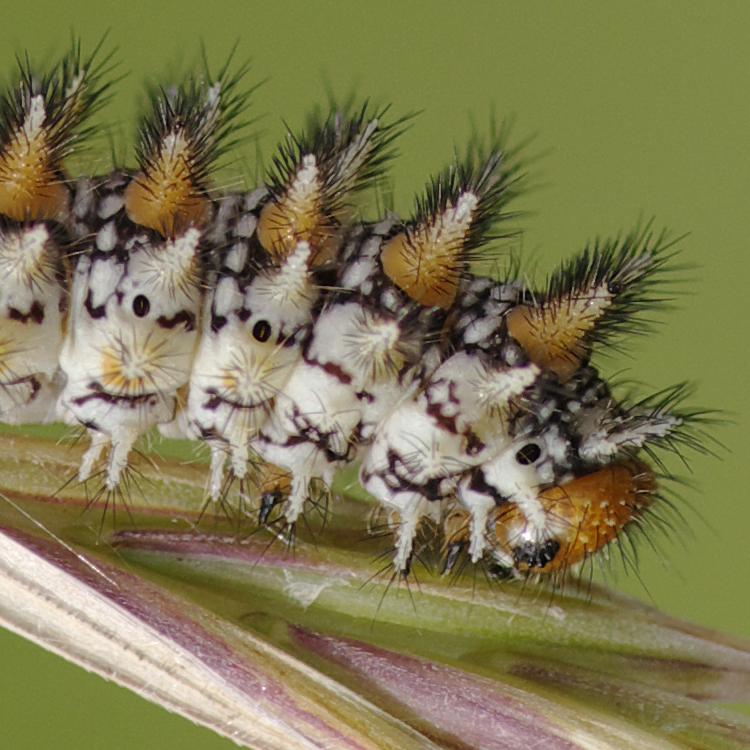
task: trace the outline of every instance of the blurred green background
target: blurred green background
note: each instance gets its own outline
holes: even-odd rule
[[[267,155],[283,131],[283,120],[298,125],[309,107],[325,100],[327,89],[393,102],[395,112],[423,111],[400,142],[401,155],[394,168],[397,209],[405,211],[429,172],[440,168],[469,135],[472,121],[487,122],[491,110],[516,117],[516,136],[534,134],[532,176],[538,188],[523,198],[523,253],[543,273],[595,234],[616,233],[647,216],[687,237],[680,243],[682,262],[691,267],[675,310],[659,314],[660,330],[628,347],[629,355],[606,360],[605,370],[638,379],[654,389],[685,379],[696,382],[695,404],[726,410],[731,421],[715,432],[726,447],[719,458],[692,456],[682,508],[688,523],[661,544],[662,554],[643,545],[638,576],[619,574],[613,584],[675,615],[737,634],[750,635],[750,505],[747,498],[750,347],[746,340],[750,242],[746,225],[750,192],[750,4],[743,2],[568,2],[278,2],[184,0],[179,3],[38,0],[3,5],[0,48],[7,71],[15,53],[26,50],[39,59],[64,48],[72,30],[92,45],[107,28],[126,76],[100,120],[110,124],[120,147],[128,145],[142,81],[194,57],[204,41],[211,61],[220,63],[236,40],[240,55],[252,58],[254,82],[269,79],[252,98],[260,151]],[[6,748],[226,748],[234,746],[4,632],[0,634],[0,736]],[[256,148],[252,143],[240,154],[248,174],[255,172]],[[107,144],[103,141],[90,169],[106,169]]]

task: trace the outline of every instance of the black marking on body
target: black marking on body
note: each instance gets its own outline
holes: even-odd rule
[[[388,468],[381,476],[389,488],[395,491],[413,492],[422,496],[430,502],[441,500],[445,495],[444,481],[451,479],[446,476],[429,477],[424,483],[419,484],[408,477],[415,474],[409,462],[393,449],[389,449],[387,454]]]
[[[245,403],[233,400],[225,396],[218,393],[215,388],[210,388],[205,391],[209,398],[201,406],[208,411],[216,411],[222,405],[226,405],[238,410],[252,410],[258,408],[268,408],[273,399],[249,403]]]
[[[486,445],[472,430],[467,428],[463,434],[466,440],[466,453],[470,456],[474,456],[479,454],[485,449]]]
[[[41,388],[41,384],[35,375],[28,375],[30,376],[21,377],[6,381],[0,382],[0,388],[4,389],[8,389],[12,387],[27,384],[31,386],[31,392],[26,402],[27,404],[34,400]]]
[[[458,434],[458,428],[456,422],[456,416],[448,416],[443,412],[444,402],[432,398],[437,387],[446,383],[446,379],[439,379],[430,384],[425,393],[426,398],[428,402],[427,412],[442,429],[452,434]],[[460,405],[460,402],[455,393],[455,382],[451,381],[447,381],[448,389],[448,403]]]
[[[309,356],[306,350],[303,354],[303,359],[306,364],[321,369],[344,385],[349,385],[353,378],[339,365],[333,362],[321,362]]]
[[[38,301],[34,301],[31,306],[28,313],[23,313],[16,308],[12,307],[8,308],[8,317],[11,319],[25,324],[31,321],[36,324],[42,324],[44,317],[44,306]]]
[[[182,310],[170,318],[162,315],[157,320],[157,324],[164,329],[172,329],[179,325],[184,325],[185,331],[194,331],[196,322],[195,314],[186,310]]]
[[[213,333],[217,333],[219,331],[227,324],[228,320],[226,316],[216,314],[212,312],[211,318],[211,322],[210,326]]]
[[[488,483],[485,476],[483,468],[480,466],[472,469],[469,475],[469,480],[468,487],[475,492],[492,497],[497,507],[508,502],[508,498],[497,491],[497,489]]]
[[[87,293],[84,305],[89,315],[93,319],[100,319],[106,317],[106,302],[98,306],[93,306],[93,292],[90,288]]]
[[[461,409],[458,409],[456,415],[450,416],[444,413],[444,402],[432,398],[436,386],[448,383],[448,403],[460,406],[460,401],[456,394],[456,383],[451,380],[440,379],[430,384],[425,393],[428,404],[426,412],[437,424],[440,428],[449,433],[455,435],[459,434],[457,419]],[[468,426],[461,434],[466,441],[465,446],[466,453],[470,456],[477,455],[485,448],[485,444]]]
[[[353,461],[356,452],[355,446],[349,439],[346,443],[346,451],[338,452],[331,448],[331,437],[340,433],[336,429],[324,431],[314,424],[300,411],[298,407],[294,405],[291,417],[294,424],[296,433],[288,436],[282,443],[274,441],[262,432],[259,437],[263,442],[281,447],[289,448],[307,443],[313,445],[319,453],[324,455],[327,461],[332,464]]]
[[[97,381],[92,381],[87,385],[92,392],[83,396],[73,399],[72,403],[77,406],[81,406],[91,401],[101,401],[113,405],[120,405],[125,404],[133,408],[145,404],[151,406],[158,402],[159,395],[155,393],[140,394],[133,396],[113,394],[105,390],[103,386]]]

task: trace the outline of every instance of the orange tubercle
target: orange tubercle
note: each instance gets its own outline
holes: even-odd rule
[[[28,221],[60,218],[67,209],[69,201],[69,192],[50,163],[48,134],[44,128],[40,126],[30,132],[19,132],[8,142],[0,155],[0,213],[16,221]]]
[[[447,309],[451,307],[457,294],[461,270],[464,264],[464,244],[471,226],[478,199],[474,194],[467,192],[459,196],[455,205],[451,205],[428,221],[412,229],[399,233],[386,242],[381,252],[381,261],[385,274],[415,301],[427,307],[435,306]]]
[[[611,303],[611,296],[606,289],[592,288],[589,292],[550,301],[537,305],[525,304],[514,307],[507,313],[506,318],[509,333],[522,347],[531,361],[542,368],[552,370],[564,381],[570,377],[581,365],[588,352],[587,337]]]
[[[180,179],[170,179],[169,175],[163,172],[157,174],[145,175],[141,173],[135,177],[125,190],[124,202],[127,215],[134,223],[156,231],[165,237],[174,237],[183,233],[191,227],[201,227],[209,220],[209,200],[195,192],[191,184]]]
[[[400,233],[386,242],[381,254],[383,269],[390,279],[413,299],[424,306],[438,306],[446,310],[450,307],[457,293],[459,274],[455,266],[455,253],[423,252],[428,243],[420,236],[410,237],[405,233]]]
[[[191,165],[193,156],[190,143],[183,133],[178,130],[164,138],[159,152],[147,169],[136,175],[126,189],[124,201],[128,217],[135,223],[154,230],[166,237],[175,237],[191,227],[201,227],[210,219],[208,199],[196,186]]]
[[[307,205],[292,204],[284,198],[278,202],[270,201],[262,210],[258,221],[257,235],[262,247],[277,260],[283,260],[294,250],[299,242],[304,241],[309,243],[313,251],[311,262],[312,266],[319,266],[333,255],[335,236],[326,222],[317,203],[310,200]]]
[[[324,212],[324,199],[323,188],[315,156],[310,154],[303,157],[300,165],[283,194],[277,196],[264,206],[259,217],[257,235],[261,246],[277,260],[284,260],[301,241],[307,242],[313,250],[311,265],[320,266],[335,257],[337,238],[335,232],[336,220]]]

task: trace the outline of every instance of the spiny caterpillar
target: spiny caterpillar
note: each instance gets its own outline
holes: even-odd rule
[[[139,130],[136,168],[72,180],[64,172],[64,161],[83,145],[88,119],[106,97],[105,66],[76,46],[47,73],[39,74],[26,61],[0,104],[0,421],[17,424],[59,420],[86,428],[91,439],[80,466],[78,480],[103,475],[103,491],[117,492],[136,440],[152,429],[206,443],[211,453],[206,502],[223,502],[234,481],[254,504],[260,525],[279,523],[291,532],[309,502],[328,490],[339,469],[358,463],[361,484],[381,505],[395,539],[392,565],[396,574],[407,574],[427,520],[441,532],[445,570],[461,558],[510,575],[564,573],[644,522],[660,503],[656,449],[701,448],[694,429],[698,414],[682,408],[682,386],[636,401],[618,400],[591,363],[592,353],[642,326],[638,314],[659,300],[658,283],[671,259],[671,241],[648,227],[592,244],[553,273],[542,289],[527,289],[515,269],[497,277],[476,275],[471,266],[509,232],[510,206],[524,186],[520,161],[497,133],[473,145],[430,180],[407,219],[388,214],[373,222],[359,220],[357,198],[381,180],[405,121],[366,104],[332,109],[280,143],[264,184],[247,192],[221,194],[211,189],[219,158],[229,150],[247,107],[243,69],[188,75],[178,86],[155,91]]]

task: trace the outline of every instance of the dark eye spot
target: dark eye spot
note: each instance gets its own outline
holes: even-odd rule
[[[133,303],[132,305],[134,314],[140,318],[144,317],[150,312],[150,303],[147,297],[143,295],[138,295],[133,299]]]
[[[608,284],[608,292],[612,295],[619,295],[622,291],[622,284],[615,281],[613,281]]]
[[[270,338],[272,331],[271,325],[265,320],[259,320],[254,325],[252,333],[253,337],[260,342],[266,342]]]
[[[515,457],[517,462],[522,465],[530,465],[536,462],[540,457],[542,452],[540,447],[537,443],[531,442],[528,443],[518,450]]]

